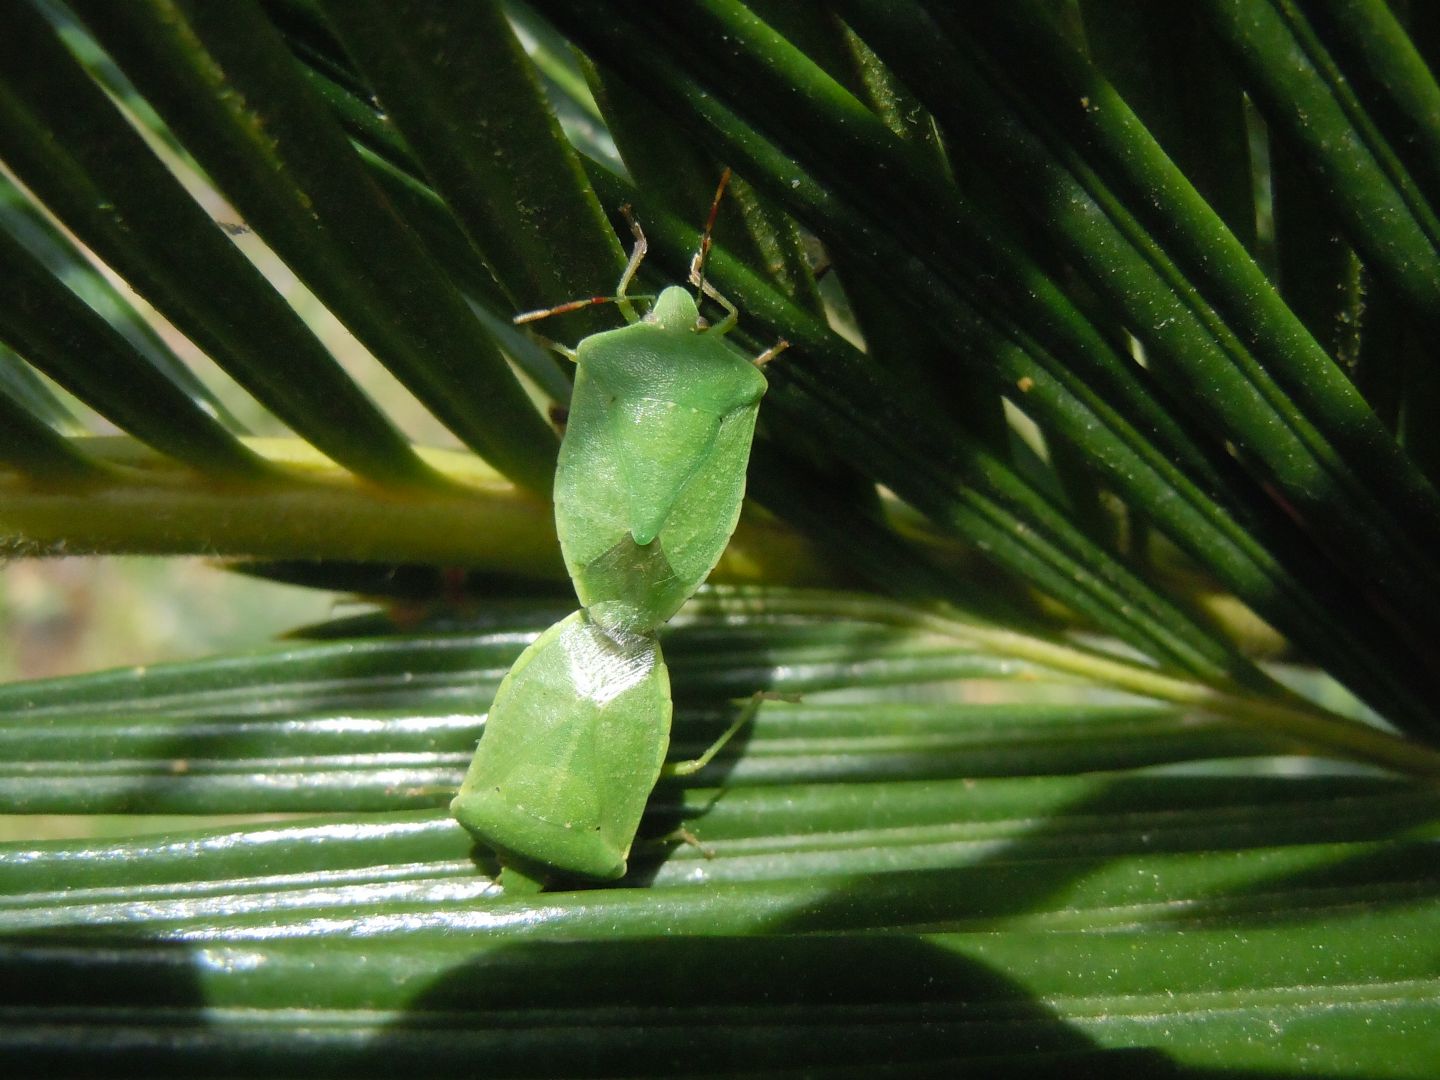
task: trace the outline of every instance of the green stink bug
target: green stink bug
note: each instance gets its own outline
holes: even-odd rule
[[[588,337],[569,355],[579,366],[555,481],[556,524],[565,561],[583,608],[544,632],[518,659],[495,696],[475,758],[450,809],[459,822],[500,857],[510,881],[533,888],[553,872],[607,880],[623,874],[644,805],[662,770],[671,719],[668,676],[655,633],[701,585],[722,554],[738,521],[758,406],[768,384],[757,368],[786,347],[783,342],[751,362],[732,352],[722,340],[738,319],[735,309],[704,282],[704,263],[715,213],[714,205],[690,273],[697,297],[678,286],[664,289],[645,318],[636,318],[625,293],[646,251],[644,235],[632,220],[636,244],[614,296],[591,298],[516,317],[521,323],[598,302],[616,301],[630,325]],[[726,318],[711,328],[699,315],[698,297],[711,296],[726,308]],[[670,772],[694,772],[754,713],[747,709],[705,756]],[[715,194],[717,206],[729,171]]]
[[[491,708],[485,732],[451,813],[509,864],[600,879],[621,877],[647,798],[661,772],[669,738],[671,711],[668,674],[657,643],[650,635],[608,631],[579,610],[548,629],[525,650],[503,680]]]
[[[556,524],[565,561],[581,603],[598,622],[638,631],[652,630],[667,621],[704,581],[725,549],[738,520],[757,412],[767,384],[761,372],[722,343],[724,324],[705,330],[692,296],[679,286],[665,289],[645,320],[582,340],[577,350],[578,371],[555,481]]]

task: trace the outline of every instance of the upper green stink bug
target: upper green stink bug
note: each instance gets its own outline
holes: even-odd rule
[[[472,765],[450,809],[458,820],[502,859],[509,881],[533,886],[553,872],[608,880],[623,874],[644,804],[662,770],[670,724],[669,682],[655,633],[699,587],[724,551],[738,520],[758,407],[768,384],[757,368],[786,346],[783,342],[751,362],[733,352],[722,339],[737,321],[737,310],[705,283],[704,266],[714,214],[729,175],[725,171],[690,275],[697,296],[677,285],[664,289],[645,318],[637,318],[625,293],[646,251],[644,235],[632,220],[636,244],[614,296],[591,298],[516,317],[522,323],[599,302],[616,302],[630,325],[588,337],[566,353],[578,366],[554,487],[557,529],[566,565],[583,608],[545,632],[523,653],[500,686]],[[699,315],[698,297],[711,296],[727,313],[713,328]],[[697,769],[747,718],[748,709],[706,755],[674,772]]]
[[[756,367],[731,351],[720,338],[734,318],[705,330],[691,294],[676,285],[664,290],[645,320],[582,340],[577,350],[578,367],[567,430],[561,447],[555,482],[556,523],[564,559],[582,605],[602,624],[643,631],[660,627],[695,592],[723,553],[737,522],[744,491],[746,466],[765,378]]]

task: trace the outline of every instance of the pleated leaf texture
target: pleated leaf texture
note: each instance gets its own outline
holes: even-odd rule
[[[215,570],[343,597],[347,612],[237,653],[0,685],[0,810],[14,839],[0,843],[0,1066],[7,1075],[391,1076],[405,1068],[461,1075],[1430,1077],[1440,1065],[1440,547],[1440,379],[1426,343],[1440,327],[1440,26],[1428,7],[1370,0],[981,1],[781,0],[469,0],[0,0],[0,533],[7,555],[208,555]],[[621,880],[505,892],[495,859],[447,814],[501,679],[527,644],[577,605],[557,546],[550,495],[574,368],[552,349],[625,324],[615,304],[580,305],[526,327],[514,315],[614,293],[638,223],[648,241],[634,303],[686,281],[709,220],[705,281],[738,308],[737,355],[788,345],[768,366],[740,526],[712,578],[659,633],[675,704],[671,760],[695,758],[759,691],[758,715],[698,774],[660,780]],[[37,840],[54,814],[87,839]]]

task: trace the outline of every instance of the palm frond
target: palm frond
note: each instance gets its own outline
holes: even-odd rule
[[[1433,1058],[1435,881],[1440,515],[1426,338],[1440,285],[1433,37],[1380,3],[1211,0],[1163,17],[1130,3],[700,0],[678,4],[259,0],[0,0],[0,535],[8,552],[223,554],[251,574],[365,594],[375,607],[248,654],[0,687],[0,800],[11,812],[93,815],[329,815],[133,838],[0,845],[0,1043],[37,1067],[385,1073],[404,1063],[505,1073],[928,1069],[1153,1075],[1155,1068],[1405,1077]],[[617,887],[507,899],[462,830],[443,814],[500,677],[525,643],[570,606],[547,500],[569,373],[511,315],[609,291],[624,264],[625,206],[648,235],[647,287],[684,280],[720,170],[739,174],[706,274],[742,310],[741,345],[791,344],[771,369],[742,526],[716,577],[668,631],[681,757],[759,688],[805,695],[766,705],[752,732],[696,779],[656,793],[633,874]],[[544,325],[565,343],[614,324],[614,310],[591,306]],[[374,363],[414,400],[377,396],[358,373]]]

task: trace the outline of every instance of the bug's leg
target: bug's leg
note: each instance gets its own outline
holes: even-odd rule
[[[542,346],[558,354],[565,359],[573,363],[578,362],[578,351],[545,336],[531,331]],[[562,313],[558,311],[548,311],[544,313],[526,313],[536,315],[536,318]],[[579,306],[587,306],[589,301]],[[516,316],[517,323],[520,317]]]
[[[786,339],[782,339],[751,361],[757,367],[762,367],[768,363],[781,353],[790,347],[790,343]]]
[[[755,693],[740,710],[736,718],[719,738],[697,758],[666,764],[661,771],[661,777],[681,777],[693,775],[703,769],[732,738],[737,732],[754,718],[762,701],[775,698],[778,696],[761,691]]]
[[[622,314],[630,324],[639,320],[629,300],[628,288],[648,251],[648,243],[644,234],[629,205],[620,207],[620,212],[630,226],[635,241],[625,269],[616,287],[616,303]]]
[[[544,878],[527,872],[512,864],[503,864],[498,880],[503,892],[508,896],[519,896],[532,895],[543,890],[548,883]]]
[[[631,301],[635,299],[652,299],[644,296],[631,297],[628,293],[628,288],[648,250],[648,243],[638,223],[634,218],[628,206],[623,206],[620,211],[630,225],[635,241],[626,266],[619,281],[614,295],[588,297],[570,301],[548,308],[523,312],[513,317],[512,322],[517,325],[529,323],[605,303],[615,303],[628,323],[639,322]],[[576,357],[575,352],[547,340],[545,344],[573,361]]]
[[[726,313],[722,320],[711,328],[715,332],[722,334],[726,333],[735,326],[738,320],[738,309],[734,304],[716,290],[703,276],[703,269],[701,265],[702,253],[697,253],[692,260],[689,277],[690,283],[696,286],[700,293],[710,298],[723,307]]]
[[[716,858],[716,853],[714,849],[703,844],[697,835],[683,826],[679,826],[671,833],[661,839],[674,843],[695,847],[705,859],[710,860]]]
[[[684,826],[678,826],[670,832],[638,842],[639,847],[648,852],[662,852],[674,847],[682,846],[693,847],[707,860],[715,858],[717,853],[715,849],[704,844],[696,834]]]

